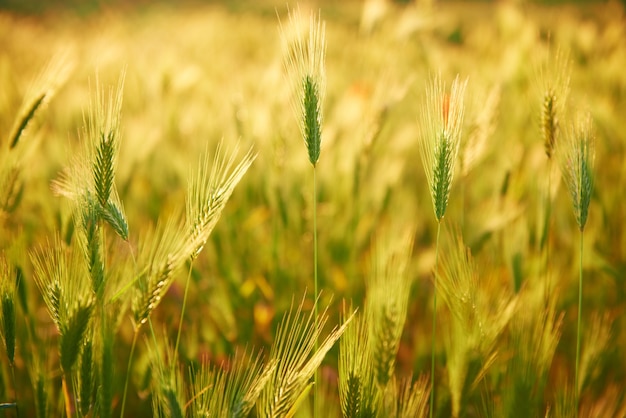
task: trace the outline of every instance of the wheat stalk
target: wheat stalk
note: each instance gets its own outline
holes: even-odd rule
[[[593,189],[593,173],[595,158],[595,134],[593,128],[593,123],[590,113],[578,117],[575,125],[570,129],[567,139],[559,149],[559,158],[562,174],[571,196],[572,204],[579,231],[579,245],[580,249],[579,272],[577,339],[575,375],[576,404],[578,404],[582,382],[579,381],[579,370],[581,339],[581,330],[583,279],[583,268],[582,264],[584,248],[583,244],[584,232]]]
[[[464,112],[464,96],[467,80],[460,82],[458,75],[453,82],[449,93],[446,92],[445,86],[440,76],[436,76],[427,87],[426,102],[421,113],[421,119],[419,143],[420,155],[427,179],[435,215],[438,224],[435,259],[435,273],[438,265],[439,242],[441,223],[446,210],[460,144]],[[436,315],[437,303],[437,274],[435,274],[434,283],[432,333],[430,411],[431,418],[434,412],[434,404],[435,388],[434,384],[435,362]]]
[[[299,8],[289,13],[289,34],[279,21],[281,36],[285,45],[286,57],[284,64],[291,86],[292,97],[291,101],[307,151],[309,160],[313,168],[313,242],[314,288],[315,306],[314,304],[315,321],[319,315],[317,300],[319,294],[318,273],[317,216],[317,191],[316,168],[320,155],[321,149],[323,118],[323,105],[326,92],[326,72],[325,65],[326,47],[325,22],[321,21],[321,16],[310,15],[308,26],[304,24]],[[317,386],[319,374],[315,373],[314,404],[314,417],[319,417],[318,393]],[[319,348],[316,340],[315,349]]]

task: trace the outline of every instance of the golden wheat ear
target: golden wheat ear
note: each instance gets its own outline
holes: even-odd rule
[[[304,298],[295,310],[293,306],[283,318],[276,332],[276,337],[271,349],[270,356],[271,361],[276,362],[276,366],[262,392],[258,402],[258,412],[260,417],[292,416],[301,405],[312,386],[311,379],[327,353],[344,332],[354,315],[352,315],[340,326],[336,326],[324,340],[316,352],[314,349],[328,318],[325,310],[317,321],[313,312],[306,314],[303,310]]]
[[[202,250],[209,236],[220,218],[222,212],[235,188],[255,160],[256,156],[251,147],[241,158],[238,144],[230,153],[223,150],[223,142],[220,142],[212,159],[206,151],[200,158],[198,168],[191,176],[189,183],[186,205],[186,219],[189,238],[189,252],[192,259],[197,257]]]
[[[248,355],[244,353],[235,355],[229,362],[232,367],[227,371],[224,365],[218,367],[209,365],[205,361],[198,372],[191,371],[193,383],[191,390],[192,397],[185,407],[191,411],[191,416],[227,416],[235,418],[244,418],[248,416],[253,408],[262,390],[273,373],[276,363],[271,361],[263,365],[261,353]]]
[[[34,118],[37,116],[52,99],[60,87],[66,82],[74,68],[74,61],[68,52],[63,52],[54,56],[41,72],[25,96],[9,137],[9,145],[11,149],[16,147]]]
[[[412,235],[409,228],[399,235],[388,231],[383,231],[376,240],[370,272],[367,281],[367,297],[365,309],[370,337],[370,349],[377,382],[383,389],[395,373],[395,361],[406,318],[408,303],[412,281],[408,272],[413,246]]]

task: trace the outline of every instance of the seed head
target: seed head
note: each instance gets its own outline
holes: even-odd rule
[[[323,103],[326,87],[325,60],[326,47],[325,32],[325,23],[321,21],[320,16],[311,14],[308,25],[308,31],[299,9],[289,12],[289,19],[287,29],[280,24],[280,32],[286,47],[285,69],[292,88],[292,105],[299,123],[302,137],[307,148],[309,160],[314,167],[320,156],[323,115]]]
[[[445,85],[441,80],[440,76],[436,76],[427,88],[426,103],[421,116],[420,153],[431,193],[435,214],[438,221],[442,219],[446,210],[460,143],[464,112],[464,97],[467,80],[460,81],[458,76],[454,79],[449,93],[445,90]]]
[[[595,135],[591,115],[589,113],[578,117],[576,122],[569,130],[565,141],[559,148],[561,170],[572,199],[573,208],[578,226],[581,231],[584,229],[588,214],[588,210],[591,198],[593,186],[593,172],[595,157]]]

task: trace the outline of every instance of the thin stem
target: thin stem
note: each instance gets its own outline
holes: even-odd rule
[[[550,159],[548,163],[548,186],[547,193],[546,212],[545,214],[546,218],[544,226],[545,242],[546,253],[545,260],[545,293],[544,297],[545,299],[545,306],[548,307],[551,289],[551,280],[549,267],[551,238],[550,240],[551,221],[552,201],[551,195],[552,173],[552,160]]]
[[[11,362],[10,365],[11,371],[12,383],[14,391],[14,399],[15,405],[16,417],[19,418],[20,414],[19,413],[19,404],[18,399],[16,382],[15,371],[15,367],[14,362]]]
[[[183,324],[184,314],[186,306],[189,287],[191,276],[193,263],[190,263],[188,274],[186,282],[180,318],[175,347],[174,355],[178,356],[178,351]]]
[[[315,330],[318,326],[318,253],[317,238],[317,195],[316,172],[316,167],[313,165],[313,236],[314,244],[313,242],[314,264],[314,291],[315,297],[314,301],[315,321]],[[314,380],[314,417],[319,418],[318,409],[318,402],[319,370],[316,370]],[[318,338],[316,336],[315,343],[315,353],[317,353],[319,346]]]
[[[70,395],[66,377],[67,373],[63,373],[62,382],[62,389],[65,402],[65,408],[66,416],[69,418],[72,416],[71,397]]]
[[[432,334],[431,353],[431,380],[430,403],[430,409],[429,416],[432,418],[434,410],[434,400],[435,366],[435,347],[436,325],[437,294],[437,270],[438,264],[439,242],[442,219],[438,220],[436,244],[436,253],[434,271],[434,286],[433,309]]]
[[[124,417],[125,406],[126,402],[127,392],[129,380],[131,366],[137,339],[139,332],[139,327],[137,327],[134,334],[131,346],[129,358],[127,366],[126,375],[123,394],[120,418]]]
[[[579,381],[579,363],[581,344],[581,323],[582,301],[583,272],[582,260],[583,258],[583,241],[584,231],[582,228],[580,231],[580,244],[579,277],[578,318],[577,331],[577,344],[576,353],[575,376],[576,409],[578,410],[580,392]]]

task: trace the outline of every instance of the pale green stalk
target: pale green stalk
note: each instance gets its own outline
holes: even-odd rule
[[[319,311],[318,300],[319,293],[318,282],[318,257],[317,234],[317,196],[316,173],[316,167],[314,164],[313,169],[313,236],[314,242],[313,246],[314,262],[314,286],[315,302],[314,306],[315,318],[315,325],[317,328]],[[314,391],[314,417],[319,417],[319,400],[318,396],[319,376],[319,370],[315,370],[314,381],[315,386]],[[314,352],[317,352],[319,348],[319,336],[315,338]]]
[[[580,244],[579,277],[579,284],[578,307],[577,330],[576,364],[575,367],[575,380],[576,408],[578,411],[579,399],[580,395],[579,378],[579,364],[581,344],[581,327],[582,297],[583,275],[582,258],[583,260],[583,245],[584,229],[580,229],[580,239],[579,246]]]
[[[439,240],[442,220],[439,220],[437,230],[436,246],[434,274],[434,287],[433,310],[432,332],[431,355],[431,381],[430,404],[430,409],[429,416],[432,418],[434,409],[434,395],[435,389],[434,385],[435,367],[435,347],[436,325],[437,294],[437,272],[439,252]]]
[[[193,264],[190,263],[188,274],[186,281],[185,288],[181,310],[181,313],[175,346],[174,352],[177,356],[182,331],[184,316],[187,300],[190,280],[191,278],[192,268]]]
[[[132,362],[138,334],[139,334],[139,327],[137,327],[134,333],[130,351],[128,363],[127,364],[126,375],[123,394],[121,407],[120,418],[123,418],[125,409],[127,394],[129,379],[130,374],[131,370]]]

